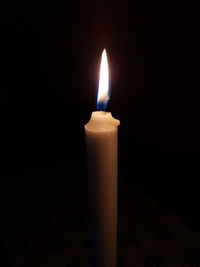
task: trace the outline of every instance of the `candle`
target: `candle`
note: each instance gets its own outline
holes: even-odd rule
[[[109,99],[109,94],[108,65],[106,51],[104,50],[102,54],[98,95],[97,100],[97,107],[98,111],[93,112],[90,121],[85,126],[87,157],[89,177],[89,200],[91,208],[92,234],[93,262],[93,266],[106,267],[117,267],[117,138],[119,121],[113,118],[110,112],[105,112],[106,105]]]

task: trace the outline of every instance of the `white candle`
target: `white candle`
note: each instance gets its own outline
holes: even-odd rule
[[[93,227],[92,231],[93,239],[93,265],[101,267],[117,267],[117,137],[119,121],[113,118],[110,112],[100,111],[96,111],[92,113],[90,121],[85,126],[85,131],[87,152],[87,156],[89,176],[90,201],[92,214]],[[100,78],[98,96],[98,107],[105,107],[108,100],[108,68],[106,52],[103,50],[100,72]]]

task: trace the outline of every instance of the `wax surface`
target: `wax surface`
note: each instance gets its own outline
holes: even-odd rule
[[[94,261],[94,266],[109,267],[116,267],[117,265],[116,261],[117,255],[117,142],[118,126],[120,122],[112,117],[111,113],[99,111],[100,112],[93,112],[90,121],[85,126],[85,130],[87,151],[87,155],[89,179],[89,192],[90,200],[89,198],[92,220],[93,251]]]
[[[99,111],[95,111],[94,113],[93,111],[90,121],[85,125],[85,129],[90,132],[98,132],[111,131],[116,130],[117,126],[120,124],[119,120],[114,119],[111,114],[110,112]]]

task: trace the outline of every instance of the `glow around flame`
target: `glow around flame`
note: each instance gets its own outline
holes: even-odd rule
[[[105,49],[104,49],[102,54],[100,70],[99,86],[98,90],[97,105],[97,109],[100,110],[105,110],[106,108],[107,103],[109,99],[109,74],[108,67],[107,54]]]

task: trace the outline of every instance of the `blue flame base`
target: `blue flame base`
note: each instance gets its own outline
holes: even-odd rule
[[[108,101],[102,103],[100,102],[99,104],[97,101],[97,110],[100,111],[106,111],[106,109]]]

